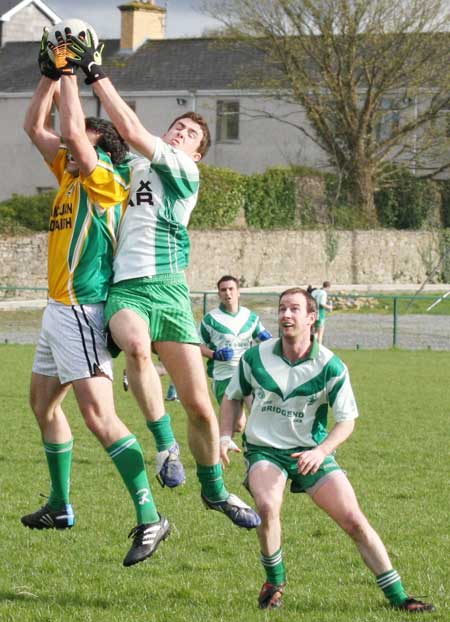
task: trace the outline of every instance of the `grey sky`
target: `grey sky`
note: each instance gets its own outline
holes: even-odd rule
[[[121,4],[125,4],[128,0],[79,0],[74,3],[70,3],[65,0],[45,0],[47,5],[62,18],[78,17],[84,19],[94,27],[100,38],[120,38],[120,12],[117,7]],[[211,19],[201,14],[196,7],[199,3],[195,0],[157,0],[157,4],[167,8],[166,34],[168,38],[181,37],[191,37],[200,36],[205,28],[219,25]]]

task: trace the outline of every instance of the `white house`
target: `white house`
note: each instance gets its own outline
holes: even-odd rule
[[[261,55],[245,46],[212,38],[165,39],[165,10],[151,0],[147,2],[133,2],[121,6],[122,20],[121,39],[105,41],[104,67],[122,95],[136,111],[145,126],[158,134],[164,131],[171,120],[185,111],[193,109],[205,116],[211,129],[213,141],[206,163],[247,173],[263,171],[270,166],[297,163],[313,166],[324,165],[324,157],[313,142],[307,140],[291,126],[263,116],[263,110],[291,120],[300,120],[299,110],[272,98],[266,98],[254,87],[243,87],[250,70],[266,72]],[[25,112],[40,74],[37,65],[38,45],[44,25],[50,26],[66,16],[57,16],[42,0],[0,0],[0,133],[1,139],[0,166],[3,173],[0,183],[0,200],[10,197],[13,193],[34,194],[55,186],[55,182],[22,129]],[[80,77],[80,86],[86,115],[103,115],[99,103]]]

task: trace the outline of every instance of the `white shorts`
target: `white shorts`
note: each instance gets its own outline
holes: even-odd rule
[[[92,377],[100,374],[104,374],[112,379],[112,359],[106,347],[103,313],[104,303],[81,305],[65,305],[51,300],[44,311],[42,320],[41,331],[35,355],[32,371],[38,374],[55,377],[63,384],[79,379]]]

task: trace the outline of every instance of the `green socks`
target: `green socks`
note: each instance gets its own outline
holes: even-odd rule
[[[121,476],[133,500],[136,512],[138,525],[145,523],[153,523],[160,520],[151,492],[149,483],[145,467],[143,454],[139,443],[134,435],[129,435],[117,441],[110,446],[106,450],[113,461]]]
[[[72,438],[69,442],[59,444],[43,441],[44,450],[46,455],[49,471],[51,483],[51,492],[48,500],[48,504],[52,510],[57,510],[69,503],[70,482],[73,442]]]
[[[209,500],[213,502],[224,501],[228,498],[229,494],[224,484],[222,472],[222,466],[220,463],[212,466],[205,466],[197,464],[197,475],[201,485],[202,494]]]
[[[147,421],[146,423],[148,428],[152,433],[156,443],[157,451],[163,451],[171,448],[176,442],[171,425],[171,420],[170,415],[167,413],[157,421]]]
[[[272,555],[266,555],[261,552],[260,560],[266,572],[267,582],[277,586],[286,583],[286,575],[285,566],[283,558],[282,550],[281,548]]]
[[[378,585],[393,606],[397,606],[404,602],[408,597],[408,596],[403,587],[400,576],[396,570],[393,569],[375,577]]]

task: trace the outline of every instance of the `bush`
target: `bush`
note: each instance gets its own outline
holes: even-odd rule
[[[436,200],[436,185],[431,181],[418,178],[404,167],[390,165],[387,173],[389,181],[384,188],[375,193],[375,202],[379,221],[382,226],[398,229],[420,229],[427,221],[431,221],[437,205]]]
[[[14,194],[10,199],[0,203],[0,219],[6,223],[13,221],[30,230],[37,231],[47,231],[51,208],[56,192],[56,190],[33,196],[27,196]]]
[[[438,185],[441,196],[441,213],[442,225],[446,228],[450,228],[450,180],[438,181]]]
[[[294,172],[290,169],[280,167],[267,170],[264,174],[255,174],[247,177],[245,185],[245,202],[244,206],[247,224],[251,227],[264,229],[285,228],[292,228],[295,222],[296,204]]]
[[[191,217],[190,226],[195,229],[217,229],[232,225],[244,203],[244,176],[234,171],[201,164],[200,169],[200,187],[198,203]]]

